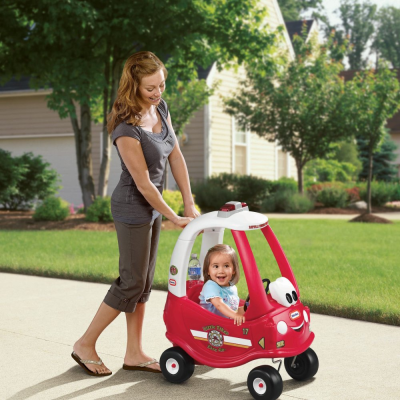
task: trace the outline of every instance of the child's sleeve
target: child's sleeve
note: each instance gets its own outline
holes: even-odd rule
[[[208,303],[210,299],[217,297],[223,298],[222,297],[220,292],[220,288],[218,284],[211,280],[210,280],[206,282],[206,283],[203,287],[203,295],[206,303]]]

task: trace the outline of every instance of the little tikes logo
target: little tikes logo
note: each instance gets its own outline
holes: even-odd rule
[[[289,316],[292,321],[298,319],[300,316],[300,314],[298,310],[296,310],[292,312],[289,315]]]
[[[176,286],[176,280],[174,279],[169,279],[169,284],[172,286]]]

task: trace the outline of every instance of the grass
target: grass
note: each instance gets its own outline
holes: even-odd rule
[[[350,224],[344,221],[330,220],[271,220],[271,226],[278,238],[294,271],[300,289],[301,299],[314,312],[400,326],[400,273],[399,256],[400,222],[389,225],[373,224]],[[116,278],[118,266],[118,247],[115,233],[87,231],[0,231],[0,271],[110,283]],[[262,277],[273,280],[280,276],[279,270],[265,239],[260,231],[251,231],[248,235]],[[179,235],[180,231],[164,231],[161,236],[153,288],[166,290],[169,263],[173,248]],[[245,297],[248,291],[243,273],[238,286],[240,297]],[[225,232],[225,242],[235,247],[230,231]],[[197,237],[193,252],[200,252],[201,237]]]

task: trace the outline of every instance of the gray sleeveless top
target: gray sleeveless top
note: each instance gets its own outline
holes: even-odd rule
[[[111,209],[114,220],[131,224],[141,224],[150,222],[160,215],[147,201],[138,189],[121,156],[115,141],[118,137],[125,136],[131,137],[140,141],[144,156],[148,169],[151,182],[155,185],[158,190],[162,194],[164,182],[164,174],[167,158],[174,148],[176,140],[175,134],[167,122],[168,112],[168,106],[162,98],[157,108],[161,117],[162,129],[160,134],[150,132],[145,130],[140,127],[131,125],[124,122],[118,125],[112,133],[111,139],[117,150],[121,163],[122,172],[118,183],[111,197]]]

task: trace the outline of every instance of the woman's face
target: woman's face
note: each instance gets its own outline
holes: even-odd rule
[[[153,74],[149,75],[143,77],[139,86],[139,91],[142,103],[145,108],[149,107],[151,105],[158,105],[160,101],[162,93],[165,89],[165,80],[164,73],[162,69]]]

